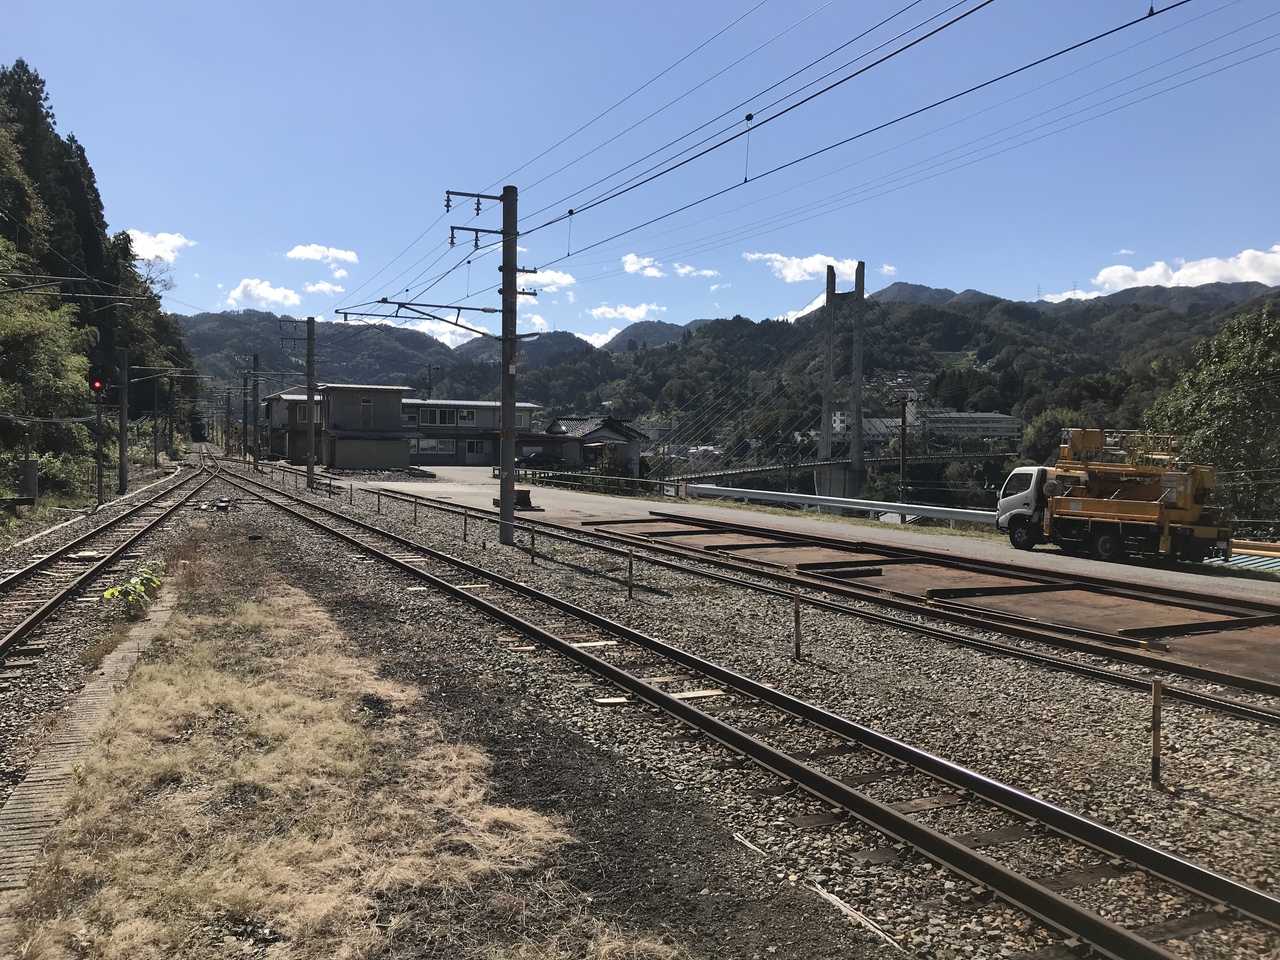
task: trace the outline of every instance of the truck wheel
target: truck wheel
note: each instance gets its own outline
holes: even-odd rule
[[[1010,524],[1009,533],[1009,538],[1013,547],[1020,550],[1031,550],[1037,542],[1036,532],[1030,522],[1025,519],[1016,519]]]
[[[1093,558],[1102,561],[1115,561],[1121,559],[1124,554],[1123,544],[1119,535],[1116,531],[1104,529],[1094,533],[1090,543],[1090,548]]]

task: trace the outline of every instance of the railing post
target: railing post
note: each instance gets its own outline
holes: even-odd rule
[[[801,624],[800,601],[798,591],[793,591],[792,596],[793,602],[794,624],[794,656],[796,660],[801,659]]]
[[[1162,721],[1162,681],[1160,677],[1152,678],[1151,687],[1152,715],[1151,728],[1151,779],[1152,785],[1161,785]]]

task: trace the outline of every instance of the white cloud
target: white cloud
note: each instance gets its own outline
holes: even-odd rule
[[[580,338],[584,339],[596,347],[602,347],[621,332],[619,328],[615,327],[604,333],[588,335],[578,334]]]
[[[292,259],[324,261],[331,264],[337,261],[353,263],[359,263],[356,252],[314,244],[308,245],[297,245],[285,254],[287,258]]]
[[[1077,290],[1073,290],[1059,294],[1045,294],[1041,299],[1050,303],[1059,303],[1068,300],[1091,300],[1105,295],[1102,291],[1085,292]]]
[[[1139,286],[1193,286],[1217,282],[1260,282],[1270,286],[1280,285],[1280,243],[1265,251],[1249,249],[1226,259],[1213,257],[1192,261],[1175,259],[1173,267],[1163,261],[1158,261],[1145,268],[1137,269],[1124,265],[1113,265],[1103,269],[1090,281],[1098,290],[1084,292],[1077,290],[1043,296],[1044,301],[1056,303],[1071,299],[1091,299]]]
[[[542,316],[535,314],[526,314],[520,319],[525,326],[533,331],[540,332],[546,332],[549,328],[549,324]]]
[[[332,284],[326,281],[322,281],[317,283],[306,285],[304,289],[309,293],[322,293],[332,295],[344,292],[344,288],[339,285]]]
[[[1131,256],[1136,252],[1132,250],[1127,248],[1121,248],[1115,252],[1115,256]]]
[[[1154,285],[1171,286],[1193,286],[1215,282],[1232,282],[1255,281],[1271,286],[1280,284],[1280,244],[1276,244],[1268,251],[1246,250],[1235,256],[1225,259],[1213,257],[1194,261],[1176,261],[1176,270],[1161,260],[1140,271],[1119,264],[1105,268],[1090,281],[1105,292],[1110,293],[1136,286]]]
[[[825,291],[816,297],[800,310],[788,312],[777,317],[776,319],[787,322],[791,322],[825,304],[826,298]]]
[[[773,253],[744,253],[743,258],[749,261],[762,261],[767,262],[775,275],[789,283],[807,281],[825,277],[827,265],[835,266],[837,279],[846,280],[855,280],[858,260],[840,260],[824,255],[817,254],[802,258]]]
[[[720,272],[710,269],[701,269],[685,264],[677,263],[674,264],[674,268],[678,276],[685,277],[689,276],[702,277],[711,277],[718,276]]]
[[[631,253],[622,256],[622,264],[626,273],[639,273],[643,276],[657,278],[665,276],[664,272],[658,268],[662,265],[650,257],[640,257]]]
[[[566,293],[567,300],[570,305],[576,302],[576,293],[569,289]]]
[[[606,304],[588,311],[593,318],[600,319],[623,319],[630,323],[638,322],[645,319],[650,312],[658,313],[665,312],[667,308],[653,304],[640,304],[634,307],[622,305],[612,306]]]
[[[729,283],[718,283],[710,285],[709,292],[713,293],[718,291],[722,289],[727,289],[732,285]]]
[[[239,301],[249,301],[259,306],[294,306],[300,303],[301,298],[294,290],[281,287],[273,287],[267,280],[244,278],[228,295],[226,303],[233,307],[239,306]]]
[[[419,321],[413,321],[406,324],[408,328],[416,329],[441,341],[452,348],[474,339],[477,335],[448,323],[443,323],[426,319]],[[487,333],[492,331],[481,325],[473,324],[477,330],[481,330]]]
[[[190,241],[180,234],[163,232],[153,235],[134,229],[127,229],[127,233],[130,238],[135,260],[162,260],[173,263],[182,247],[197,245],[195,241]]]
[[[345,269],[334,266],[332,269],[332,275],[334,279],[344,279],[349,275],[347,270]]]
[[[886,277],[892,277],[897,275],[898,269],[894,266],[888,264],[884,264],[879,268],[879,272]]]
[[[551,270],[540,270],[535,276],[538,288],[543,291],[550,293],[556,292],[562,288],[576,284],[576,278],[566,272]]]

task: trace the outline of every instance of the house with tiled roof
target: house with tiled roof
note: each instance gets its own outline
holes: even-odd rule
[[[622,467],[632,477],[640,476],[640,458],[641,444],[648,441],[648,436],[631,422],[608,416],[594,417],[562,417],[552,420],[545,429],[544,449],[562,456],[568,466],[591,466],[599,464],[603,458],[608,457],[616,467]],[[532,446],[527,438],[525,444],[526,450]]]

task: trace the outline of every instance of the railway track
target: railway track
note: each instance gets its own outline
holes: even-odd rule
[[[555,540],[582,545],[617,557],[634,558],[694,575],[781,596],[797,595],[802,604],[917,633],[942,642],[1026,661],[1048,669],[1087,677],[1098,682],[1134,691],[1150,692],[1153,678],[1162,680],[1162,696],[1254,722],[1280,727],[1280,684],[1242,674],[1237,670],[1214,669],[1176,659],[1156,649],[1137,649],[1079,636],[1065,628],[1029,623],[1017,627],[976,616],[955,616],[929,602],[814,575],[795,566],[745,559],[729,551],[683,546],[671,538],[625,532],[632,522],[592,522],[587,530],[525,516],[518,523],[533,542]],[[496,511],[463,507],[437,499],[369,489],[362,496],[375,496],[379,513],[383,503],[410,505],[415,519],[423,507],[463,516],[479,523],[496,522]],[[1127,673],[1092,661],[1099,659],[1143,668],[1144,674]],[[1253,700],[1229,695],[1220,688],[1254,694]],[[324,488],[330,497],[345,492],[328,482]],[[1169,676],[1186,678],[1196,684],[1163,682]],[[355,496],[356,486],[348,482],[345,491],[349,501]],[[947,621],[967,629],[967,633],[941,626]],[[1045,647],[1066,649],[1070,654],[1062,656]],[[992,633],[1003,633],[1013,640],[996,639]],[[803,539],[787,549],[805,546]],[[685,529],[701,529],[692,522]]]
[[[600,705],[623,708],[637,702],[659,709],[750,761],[763,772],[793,784],[826,807],[840,811],[833,824],[853,817],[891,841],[851,855],[878,863],[904,856],[894,844],[904,845],[1017,907],[1062,937],[1062,949],[1077,952],[1081,942],[1112,958],[1173,957],[1160,943],[1233,924],[1261,924],[1280,931],[1280,899],[914,747],[536,589],[259,482],[227,476],[227,482],[422,583],[426,587],[475,607],[519,634],[508,643],[513,654],[551,650],[617,687],[624,696],[599,698]],[[1125,928],[1086,907],[1090,885],[1127,875],[1142,875],[1135,896],[1162,904],[1160,917]],[[984,823],[985,829],[956,832],[945,827],[952,816],[963,824]],[[1028,865],[1028,845],[1052,852]],[[1001,854],[1016,847],[1016,868]]]
[[[113,570],[138,542],[166,521],[213,477],[194,475],[132,507],[100,526],[47,553],[35,556],[30,562],[0,571],[0,654],[7,671],[11,672],[27,658],[38,655],[39,649],[31,639],[37,628],[63,605],[74,598],[89,584]]]

